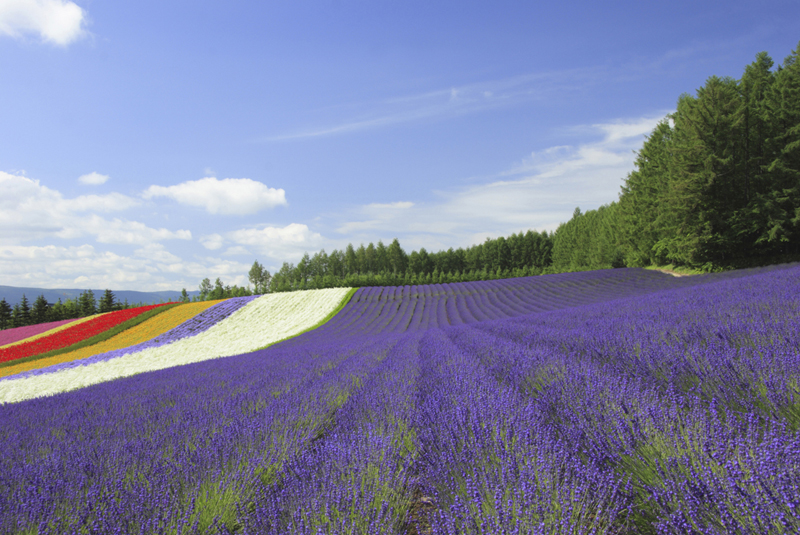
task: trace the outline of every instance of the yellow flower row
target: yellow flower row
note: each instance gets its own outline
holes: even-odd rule
[[[44,337],[49,336],[82,323],[96,318],[102,314],[97,314],[92,316],[84,317],[49,330],[15,342],[0,346],[1,349],[33,341]]]
[[[179,305],[157,315],[100,343],[70,352],[57,355],[51,357],[22,363],[12,366],[0,368],[0,378],[35,369],[39,369],[52,365],[87,358],[98,354],[125,348],[150,340],[176,327],[221,301],[219,299],[214,301],[204,301]]]

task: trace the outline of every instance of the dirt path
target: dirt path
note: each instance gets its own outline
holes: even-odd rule
[[[658,271],[669,274],[673,276],[678,277],[692,276],[695,274],[681,273],[667,269],[655,268],[653,270]]]

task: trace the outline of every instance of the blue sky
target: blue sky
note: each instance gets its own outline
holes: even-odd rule
[[[274,271],[285,261],[296,262],[303,253],[398,238],[406,250],[457,247],[528,229],[553,230],[579,206],[586,211],[615,200],[645,135],[673,108],[681,92],[693,93],[711,75],[738,77],[759,51],[767,51],[778,64],[799,44],[800,5],[796,1],[656,2],[466,2],[308,1],[277,2],[213,1],[0,0],[0,284],[18,286],[101,288],[134,290],[195,289],[204,276],[242,285],[255,259]]]

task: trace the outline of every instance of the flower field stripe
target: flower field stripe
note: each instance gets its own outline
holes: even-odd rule
[[[250,352],[264,346],[287,338],[319,323],[332,311],[338,307],[350,289],[335,288],[265,295],[251,302],[208,330],[189,338],[179,340],[167,345],[148,349],[109,360],[61,370],[54,373],[0,381],[0,402],[6,403],[55,394],[141,373]]]
[[[69,369],[96,363],[106,362],[122,356],[140,352],[146,349],[160,347],[174,342],[178,340],[189,338],[207,330],[232,314],[256,298],[256,296],[243,297],[193,303],[196,309],[188,308],[189,313],[206,307],[205,311],[190,316],[187,320],[170,330],[150,340],[131,346],[120,349],[102,353],[82,359],[53,364],[44,368],[28,370],[13,376],[0,377],[0,382],[7,380],[14,380],[39,375],[50,374]]]
[[[74,343],[68,344],[56,349],[11,360],[0,362],[0,369],[14,366],[18,364],[44,359],[90,346],[102,342],[131,327],[137,325],[143,321],[175,305],[176,304],[162,304],[119,311],[121,312],[136,311],[127,313],[128,319],[121,315],[112,316],[115,312],[104,314],[94,320],[85,324],[88,328],[80,332],[72,332]],[[93,332],[99,333],[85,338],[80,338]],[[57,346],[59,340],[55,339],[52,344]],[[70,330],[64,334],[70,336]]]
[[[340,311],[316,329],[266,349],[143,373],[48,397],[48,382],[38,384],[45,397],[0,405],[0,533],[189,533],[270,535],[336,533],[384,534],[561,533],[579,534],[800,533],[800,405],[800,264],[679,279],[632,269],[389,289],[360,288]],[[218,346],[240,350],[238,342],[274,326],[254,312],[264,299],[224,301],[181,325],[183,332],[213,322],[212,311],[227,317],[200,334],[113,360],[153,355],[164,361],[175,348],[198,353]],[[0,381],[0,396],[23,393],[30,383],[12,377]],[[302,314],[309,302],[272,308],[269,317],[283,319]],[[471,316],[467,304],[483,314],[483,322]],[[342,305],[344,294],[332,300],[330,311]],[[71,371],[96,369],[72,363]]]
[[[279,343],[290,340],[320,327],[325,324],[338,314],[349,302],[353,296],[358,290],[360,288],[350,288],[348,292],[343,296],[338,306],[330,312],[322,320],[311,326],[289,336],[268,344],[257,349],[265,349]]]
[[[417,458],[415,421],[419,362],[416,356],[417,337],[407,336],[398,342],[386,340],[381,344],[386,355],[363,382],[363,387],[352,392],[337,413],[335,424],[303,454],[292,461],[286,470],[291,476],[281,485],[266,489],[259,501],[268,503],[270,507],[256,507],[255,513],[242,520],[247,533],[279,534],[290,533],[397,533],[396,528],[404,522],[413,500],[411,473]]]
[[[149,312],[135,318],[143,320],[137,325],[131,326],[108,339],[79,349],[75,349],[62,353],[31,361],[0,368],[0,377],[4,377],[35,369],[39,369],[54,365],[83,359],[106,352],[128,348],[153,339],[165,333],[217,303],[217,301],[203,301],[192,303],[187,303],[172,307],[163,307],[155,310],[157,314],[144,318]]]
[[[129,320],[147,311],[164,305],[160,304],[105,313],[97,316],[88,321],[77,324],[71,324],[63,331],[28,342],[0,350],[0,365],[18,359],[42,354],[47,352],[65,348],[77,343],[88,339]]]
[[[0,349],[26,342],[57,332],[56,329],[63,329],[69,324],[77,321],[86,320],[86,318],[76,319],[73,318],[54,322],[43,323],[29,326],[13,328],[0,331]]]
[[[341,406],[365,383],[368,376],[395,342],[385,339],[360,340],[326,351],[326,347],[308,346],[299,349],[282,345],[228,359],[211,360],[186,367],[160,370],[58,396],[0,407],[0,485],[4,507],[0,512],[0,533],[25,531],[56,534],[78,532],[89,517],[96,533],[116,533],[122,525],[125,533],[212,533],[208,527],[219,513],[225,523],[238,506],[263,500],[283,478],[283,466],[302,454],[313,441],[324,437]],[[31,494],[33,481],[49,482]]]

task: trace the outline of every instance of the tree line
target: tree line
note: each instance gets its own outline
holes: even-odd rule
[[[63,303],[60,299],[54,304],[49,303],[43,295],[38,296],[32,304],[24,294],[20,302],[12,306],[3,298],[0,302],[0,329],[5,329],[90,316],[96,314],[136,307],[144,306],[144,303],[129,304],[127,300],[119,302],[111,290],[107,289],[97,301],[92,290],[86,290],[73,299],[66,299]]]
[[[324,249],[310,256],[307,252],[297,264],[285,262],[274,275],[256,261],[248,274],[252,287],[231,286],[205,278],[194,301],[317,288],[442,283],[493,279],[592,269],[673,265],[708,271],[800,259],[800,44],[776,69],[768,53],[760,52],[739,79],[713,76],[693,95],[686,93],[679,97],[676,112],[666,117],[647,137],[616,201],[585,213],[576,208],[571,219],[551,233],[531,230],[493,239],[471,247],[432,252],[422,248],[407,255],[396,238],[387,246],[381,241],[326,253]],[[94,297],[90,294],[49,307],[42,296],[30,308],[26,300],[12,308],[0,300],[0,328],[83,316],[108,309],[108,301],[94,308]],[[183,288],[181,301],[191,301]]]
[[[800,62],[800,45],[777,69],[767,52],[760,52],[739,79],[711,76],[695,95],[683,94],[678,100],[676,112],[664,119],[646,139],[615,203],[584,213],[577,209],[570,221],[559,227],[555,234],[553,260],[556,271],[623,266],[674,265],[709,271],[800,259]]]
[[[766,52],[759,53],[740,78],[711,76],[695,95],[685,93],[679,97],[676,112],[663,119],[645,141],[636,158],[634,171],[626,177],[617,201],[586,212],[576,208],[571,219],[560,225],[554,233],[528,231],[468,248],[429,253],[424,248],[406,255],[396,238],[388,247],[381,242],[326,254],[323,250],[310,257],[307,253],[298,264],[284,263],[268,285],[270,292],[327,287],[442,283],[593,269],[670,265],[708,271],[800,260],[800,45],[774,70],[774,62]]]
[[[342,250],[333,250],[329,255],[324,249],[310,256],[307,252],[297,264],[285,262],[279,270],[271,276],[265,289],[274,292],[333,287],[445,283],[543,274],[551,263],[552,234],[530,230],[506,237],[488,239],[483,243],[467,248],[449,249],[437,252],[428,252],[424,247],[407,254],[396,238],[387,246],[381,241],[355,247],[350,243]]]

